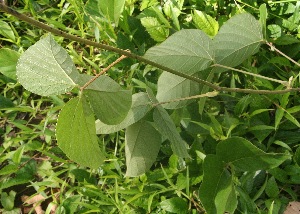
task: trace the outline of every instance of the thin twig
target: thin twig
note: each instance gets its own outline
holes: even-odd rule
[[[283,94],[289,92],[296,92],[300,91],[300,88],[295,88],[280,90],[270,91],[272,90],[257,90],[249,89],[233,88],[221,87],[212,83],[206,81],[193,76],[188,75],[169,68],[160,64],[156,63],[141,56],[131,53],[127,51],[107,45],[95,42],[75,36],[47,25],[18,12],[7,6],[3,4],[0,4],[0,10],[12,15],[19,19],[39,28],[52,33],[63,37],[76,42],[92,46],[114,52],[137,60],[146,64],[148,64],[165,71],[173,74],[190,80],[209,87],[217,91],[235,92],[253,94]],[[300,65],[297,63],[298,67]]]
[[[212,91],[214,92],[206,92],[208,93],[193,96],[181,98],[171,100],[157,103],[152,104],[153,107],[155,107],[155,106],[169,103],[173,102],[177,102],[187,100],[196,99],[206,97],[213,97],[218,95],[220,93],[216,91]]]
[[[116,64],[120,62],[122,60],[128,56],[123,55],[120,57],[112,63],[107,67],[105,68],[98,74],[93,78],[91,79],[80,88],[81,91],[85,89],[87,87],[99,77],[103,74],[105,73],[112,67]]]
[[[266,43],[271,49],[272,50],[273,49],[274,50],[289,60],[295,64],[300,67],[300,64],[285,54],[279,50],[274,46],[273,45],[272,43],[266,42]]]

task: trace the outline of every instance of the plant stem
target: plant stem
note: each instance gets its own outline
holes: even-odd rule
[[[300,67],[300,64],[285,54],[279,50],[275,47],[274,47],[272,43],[266,42],[266,43],[271,49],[272,50],[273,49],[280,54],[295,64]]]
[[[0,10],[12,15],[19,19],[37,27],[44,30],[71,40],[80,43],[92,46],[114,52],[137,60],[146,64],[148,64],[173,74],[190,80],[207,86],[217,91],[236,92],[252,94],[281,94],[289,92],[295,92],[300,91],[300,88],[295,88],[280,90],[270,91],[272,90],[257,90],[249,89],[233,88],[221,87],[219,86],[198,78],[182,73],[159,64],[149,60],[143,57],[118,48],[103,44],[92,41],[72,35],[65,32],[57,29],[33,19],[25,15],[18,12],[7,6],[3,4],[0,4]]]
[[[122,60],[128,56],[123,55],[120,57],[108,66],[102,70],[102,71],[93,78],[91,79],[80,88],[81,92],[82,91],[93,82],[99,77],[103,74],[105,73],[112,67],[116,64],[120,62]]]
[[[219,64],[215,64],[211,66],[213,66],[220,67],[235,71],[249,75],[264,79],[279,83],[287,87],[288,87],[288,81],[284,81],[280,80],[267,77],[257,74],[253,73],[238,69],[234,68]]]

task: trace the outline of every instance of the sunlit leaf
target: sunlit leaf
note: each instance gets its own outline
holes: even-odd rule
[[[195,9],[192,18],[193,16],[193,21],[196,27],[201,30],[205,32],[208,35],[213,37],[214,36],[218,33],[219,27],[219,25],[217,21],[212,17],[204,12],[196,10]]]
[[[21,55],[17,52],[6,48],[2,48],[1,50],[0,48],[0,73],[14,80],[16,80],[16,68],[17,62],[20,56]]]
[[[61,94],[68,92],[76,85],[75,83],[79,75],[79,74],[72,60],[65,50],[59,45],[55,42],[53,38],[49,35],[36,43],[29,48],[23,53],[19,59],[17,66],[17,73],[18,81],[22,84],[24,88],[36,94],[45,96]]]

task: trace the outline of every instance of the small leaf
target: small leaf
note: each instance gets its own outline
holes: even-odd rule
[[[25,51],[21,56],[18,62],[17,67],[17,76],[19,81],[23,86],[23,87],[31,92],[44,96],[54,95],[61,94],[71,91],[76,84],[75,83],[79,75],[79,74],[72,60],[65,50],[55,42],[53,38],[49,35],[36,43]]]
[[[1,35],[10,40],[13,42],[15,42],[15,36],[13,31],[9,25],[9,24],[4,21],[0,20],[0,35]]]
[[[156,17],[144,17],[142,18],[141,19],[141,24],[145,27],[147,31],[154,40],[158,42],[162,42],[163,41],[168,37],[169,33],[169,29],[161,23],[160,23]]]
[[[17,62],[20,56],[21,55],[17,52],[6,48],[2,48],[1,50],[0,48],[0,73],[14,80],[16,80],[16,68]]]
[[[103,0],[99,1],[93,0],[89,0],[86,5],[85,8],[86,12],[90,15],[94,16],[101,17],[104,15],[111,21],[114,22],[118,27],[119,18],[123,11],[125,3],[125,0]]]
[[[213,45],[215,52],[215,63],[227,66],[234,67],[241,63],[250,56],[257,52],[263,39],[262,29],[259,22],[251,15],[247,13],[243,13],[234,16],[225,23],[220,29],[219,33],[215,37],[213,41]]]
[[[196,10],[194,10],[194,12],[192,16],[194,24],[196,25],[196,27],[204,32],[208,35],[212,37],[213,37],[217,34],[219,29],[219,25],[217,21],[212,17],[204,12]]]
[[[187,158],[189,157],[187,150],[186,144],[182,139],[178,132],[174,123],[170,117],[166,110],[159,105],[157,105],[154,110],[153,115],[153,119],[156,126],[159,132],[169,140],[171,144],[171,147],[174,153],[180,157]],[[148,87],[147,91],[150,98],[153,103],[158,103],[152,92]]]
[[[276,182],[274,177],[273,176],[268,180],[265,191],[268,196],[272,198],[274,198],[278,197],[279,193],[279,189]]]
[[[16,192],[12,190],[11,190],[8,195],[6,192],[2,192],[1,195],[1,203],[5,210],[7,211],[11,211],[14,207],[14,202],[16,194]]]
[[[105,157],[99,147],[96,134],[95,125],[95,120],[91,109],[86,101],[84,97],[77,97],[70,100],[62,109],[59,115],[57,123],[56,131],[57,141],[59,146],[66,155],[72,160],[76,162],[81,165],[95,169],[99,167],[102,163]]]
[[[109,77],[103,75],[98,78],[87,87],[83,90],[83,94],[87,96],[93,110],[97,118],[104,123],[110,125],[114,125],[119,123],[123,121],[128,113],[131,107],[132,99],[131,91],[123,89],[121,86]],[[81,75],[81,78],[88,79],[91,77],[87,75]]]
[[[243,138],[239,137],[233,137],[219,143],[217,147],[217,155],[220,156],[225,163],[231,163],[242,170],[247,171],[253,171],[265,169],[270,169],[278,166],[286,160],[292,157],[287,154],[266,153],[256,147],[247,140]]]
[[[178,197],[173,197],[175,198],[168,199],[161,202],[160,205],[162,209],[168,212],[180,214],[184,214],[188,212],[188,205],[186,201],[182,198]]]
[[[125,134],[126,141],[125,145],[126,163],[127,169],[126,176],[138,176],[144,173],[149,170],[152,165],[155,161],[159,151],[162,140],[160,133],[152,126],[150,122],[144,121],[140,121],[132,125],[127,128]]]
[[[260,19],[259,19],[262,29],[263,34],[263,38],[267,39],[266,30],[267,26],[266,28],[266,22],[268,14],[267,11],[266,4],[264,3],[265,4],[261,4],[259,8],[260,14]]]
[[[97,134],[107,134],[111,133],[116,132],[129,126],[133,124],[143,118],[152,108],[151,102],[149,99],[147,94],[143,92],[133,94],[132,99],[132,105],[125,119],[120,123],[116,125],[108,125],[103,123],[99,120],[96,121],[96,130]]]
[[[199,30],[193,29],[183,30],[175,33],[171,36],[165,41],[159,45],[151,48],[147,51],[144,57],[152,61],[180,72],[191,75],[196,73],[209,67],[213,60],[213,52],[211,48],[211,39],[203,32]]]

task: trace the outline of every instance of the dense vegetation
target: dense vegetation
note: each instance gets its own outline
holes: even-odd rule
[[[225,0],[92,0],[87,1],[65,0],[58,1],[40,0],[0,1],[0,119],[0,173],[0,213],[65,213],[239,213],[283,213],[290,202],[299,201],[300,167],[299,131],[300,103],[299,99],[300,5],[299,1]],[[52,27],[48,28],[25,17],[31,17]],[[5,4],[18,12],[8,10]]]

